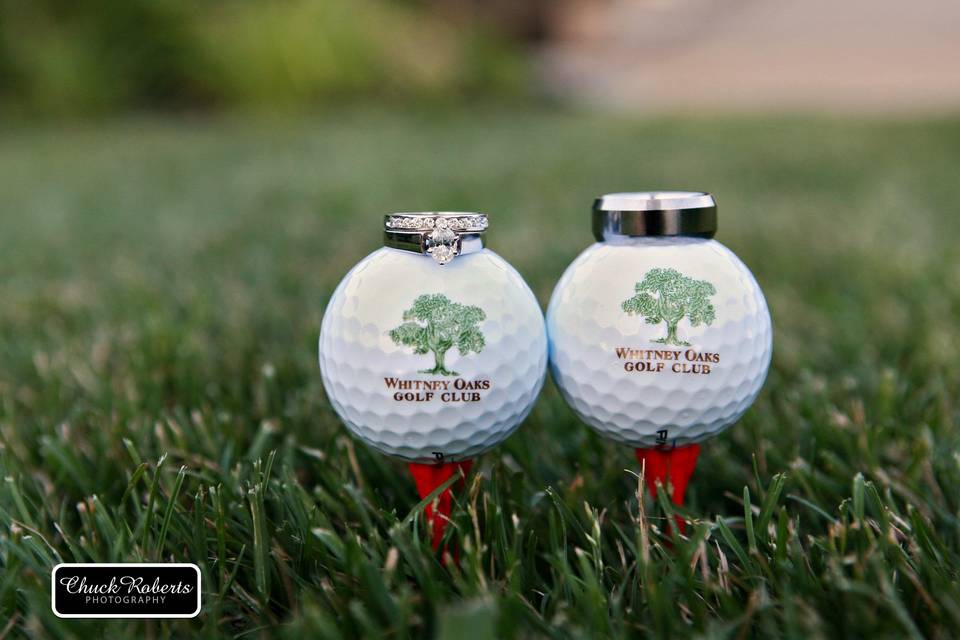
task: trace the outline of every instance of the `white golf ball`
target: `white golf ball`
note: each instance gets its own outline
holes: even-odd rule
[[[335,411],[355,436],[383,453],[411,461],[455,461],[473,458],[506,439],[530,412],[545,378],[547,343],[543,315],[535,296],[515,269],[489,249],[462,255],[442,267],[429,257],[384,246],[366,257],[345,276],[330,299],[323,319],[319,343],[319,361],[326,393]]]
[[[749,270],[730,250],[712,239],[678,237],[621,237],[589,246],[568,268],[555,288],[547,313],[551,369],[557,385],[576,414],[600,434],[633,447],[683,445],[703,441],[732,425],[754,401],[767,375],[772,351],[771,318],[762,292]]]

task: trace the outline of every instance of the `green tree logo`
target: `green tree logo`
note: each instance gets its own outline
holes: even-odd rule
[[[423,373],[451,376],[459,374],[446,368],[444,363],[446,353],[456,345],[461,356],[472,352],[479,353],[485,346],[484,337],[478,326],[487,317],[480,307],[463,305],[453,302],[441,294],[425,294],[417,297],[410,308],[403,312],[404,323],[389,332],[390,338],[398,345],[412,347],[415,354],[426,354],[432,352],[434,356],[434,368],[419,371]]]
[[[688,347],[689,343],[680,339],[677,333],[677,325],[686,316],[693,328],[703,323],[710,326],[715,318],[715,309],[708,299],[717,292],[715,288],[710,282],[690,278],[671,268],[656,268],[648,271],[642,281],[636,283],[635,288],[636,295],[624,301],[621,306],[627,314],[643,316],[648,324],[667,323],[667,335],[652,342],[684,346]]]

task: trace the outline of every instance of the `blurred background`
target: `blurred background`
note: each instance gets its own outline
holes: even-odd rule
[[[497,612],[499,636],[556,628],[569,637],[612,636],[609,602],[626,610],[627,635],[690,636],[730,635],[738,619],[762,637],[950,637],[960,624],[957,535],[960,492],[960,367],[960,231],[956,183],[960,158],[960,2],[953,0],[276,0],[0,0],[0,479],[0,636],[143,638],[156,630],[122,622],[72,626],[50,613],[48,572],[55,561],[191,559],[220,587],[208,615],[174,628],[246,635],[289,620],[288,637],[413,636],[447,625],[462,637],[458,602]],[[648,189],[708,189],[719,199],[719,239],[750,266],[766,295],[774,322],[774,358],[765,389],[738,425],[706,445],[688,495],[689,512],[709,523],[725,517],[741,538],[744,487],[762,497],[775,474],[788,473],[778,527],[791,541],[744,552],[714,536],[703,552],[714,576],[698,587],[673,568],[672,553],[627,562],[617,531],[633,531],[636,502],[633,455],[580,425],[550,382],[517,435],[477,462],[486,544],[474,544],[466,578],[450,581],[427,549],[405,552],[416,494],[405,468],[352,441],[325,399],[315,355],[324,304],[348,269],[382,242],[382,216],[390,211],[475,210],[491,213],[490,247],[521,271],[544,308],[562,271],[591,241],[588,209],[597,193]],[[840,525],[861,472],[896,522],[896,530]],[[624,576],[659,575],[657,593],[623,592]],[[257,464],[277,452],[274,480]],[[567,543],[578,547],[579,570],[567,561]]]
[[[749,0],[307,0],[192,2],[188,0],[0,0],[0,101],[4,112],[29,115],[88,116],[147,109],[211,112],[227,109],[277,110],[310,109],[358,100],[425,101],[536,99],[626,111],[728,109],[747,110],[942,111],[956,108],[960,100],[960,4],[952,0],[919,0],[907,6],[894,0],[812,0],[796,3]]]

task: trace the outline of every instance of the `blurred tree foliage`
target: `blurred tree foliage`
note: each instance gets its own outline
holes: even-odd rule
[[[524,88],[524,66],[516,43],[477,19],[450,20],[425,6],[392,0],[222,0],[200,3],[187,0],[0,0],[0,103],[8,109],[36,114],[85,114],[149,108],[218,108],[222,107],[297,108],[353,97],[446,98],[480,93],[515,94]]]

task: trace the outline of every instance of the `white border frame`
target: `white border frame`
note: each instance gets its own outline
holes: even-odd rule
[[[115,619],[134,618],[193,618],[199,615],[202,608],[201,585],[201,573],[198,566],[193,563],[58,563],[53,569],[51,575],[51,608],[54,614],[60,618],[111,618]],[[196,573],[197,608],[193,613],[187,614],[64,614],[56,609],[56,592],[55,588],[57,573],[60,568],[69,568],[71,567],[126,567],[130,568],[143,567],[192,567]]]

